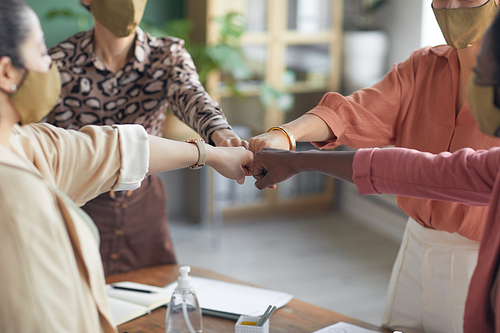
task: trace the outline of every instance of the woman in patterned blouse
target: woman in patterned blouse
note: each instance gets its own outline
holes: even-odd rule
[[[134,123],[143,125],[149,134],[161,136],[167,109],[201,135],[204,140],[216,146],[248,146],[247,142],[240,139],[231,129],[217,102],[212,100],[201,84],[191,57],[184,47],[183,40],[169,37],[155,38],[138,28],[147,0],[119,1],[110,2],[101,0],[81,0],[82,4],[92,12],[95,24],[93,29],[81,32],[58,44],[49,51],[53,60],[57,62],[61,74],[62,84],[61,100],[46,120],[50,123],[68,129],[78,129],[88,124],[102,125]],[[166,191],[158,176],[149,176],[138,190],[105,193],[81,207],[96,221],[101,237],[101,254],[106,275],[113,274],[151,265],[176,263],[175,256],[167,225],[166,204]]]

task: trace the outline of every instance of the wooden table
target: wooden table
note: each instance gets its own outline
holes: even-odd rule
[[[347,316],[301,301],[293,298],[286,306],[275,311],[270,322],[270,333],[296,333],[312,332],[341,321],[377,331],[389,333],[390,331],[381,329],[375,326]],[[177,265],[163,265],[145,268],[127,273],[110,276],[105,279],[108,284],[122,281],[130,281],[157,286],[164,286],[175,281],[179,274]],[[166,307],[162,307],[155,310],[150,314],[118,326],[119,332],[138,333],[154,332],[165,333],[165,323]],[[235,321],[203,315],[203,333],[234,333]],[[190,275],[242,284],[248,284],[208,270],[193,267]]]

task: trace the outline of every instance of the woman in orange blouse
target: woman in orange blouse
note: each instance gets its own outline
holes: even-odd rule
[[[434,0],[432,4],[438,21],[447,41],[448,45],[424,48],[413,52],[409,59],[393,66],[392,70],[383,80],[371,87],[358,91],[347,97],[334,93],[326,94],[317,107],[301,117],[282,126],[299,141],[311,141],[321,148],[332,148],[342,145],[358,148],[393,145],[434,153],[446,151],[453,152],[461,148],[485,149],[500,145],[500,140],[486,135],[479,131],[466,102],[466,87],[479,50],[482,34],[494,19],[499,1],[489,0],[462,1],[458,0]],[[399,207],[410,217],[393,271],[389,287],[382,324],[393,329],[401,329],[405,332],[462,332],[464,306],[469,282],[477,260],[478,242],[482,236],[487,209],[440,201],[401,197],[397,197]],[[272,131],[250,139],[250,148],[254,153],[265,147],[289,149],[291,143],[282,131]]]

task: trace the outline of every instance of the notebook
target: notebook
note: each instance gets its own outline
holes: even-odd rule
[[[284,292],[231,283],[209,279],[191,276],[191,282],[197,296],[203,314],[230,319],[237,320],[240,315],[259,316],[263,314],[269,305],[274,305],[278,308],[282,307],[288,303],[293,297],[291,294]],[[165,289],[172,293],[178,283],[177,282],[166,286]]]
[[[112,285],[106,285],[106,291],[111,312],[114,322],[117,326],[136,318],[149,313],[154,309],[166,304],[170,301],[173,290],[167,290],[163,288],[128,281],[126,282],[113,283]],[[132,291],[112,288],[112,286],[116,286],[141,290],[146,290],[151,291],[151,293],[147,293],[136,291]]]

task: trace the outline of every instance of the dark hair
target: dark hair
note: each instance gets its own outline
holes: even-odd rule
[[[496,66],[495,79],[496,77],[496,85],[500,85],[500,10],[497,14],[495,19],[490,27],[492,36],[491,41],[492,45],[491,46]]]
[[[19,67],[23,67],[23,60],[20,53],[20,47],[28,37],[29,31],[29,23],[27,13],[28,7],[24,0],[0,0],[0,57],[6,56],[10,58],[14,66]]]

